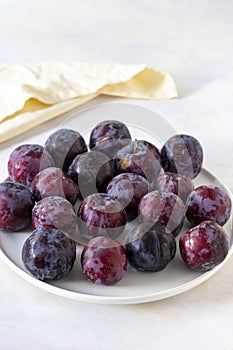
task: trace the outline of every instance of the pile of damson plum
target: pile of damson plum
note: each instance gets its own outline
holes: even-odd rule
[[[127,126],[122,121],[106,120],[97,124],[90,134],[89,151],[84,139],[76,130],[60,129],[49,136],[44,146],[36,144],[24,144],[13,150],[8,161],[8,170],[9,176],[0,186],[0,229],[9,233],[23,230],[31,225],[33,230],[24,243],[22,249],[22,260],[27,270],[35,277],[41,280],[59,279],[70,272],[75,262],[77,245],[82,248],[81,259],[82,271],[89,281],[98,284],[110,285],[122,280],[129,265],[138,271],[155,272],[163,270],[175,256],[178,243],[182,259],[189,268],[203,272],[211,269],[223,261],[228,253],[229,239],[223,226],[231,216],[231,199],[221,188],[207,184],[194,188],[193,180],[201,171],[203,160],[203,151],[199,142],[192,136],[180,134],[172,136],[159,151],[156,146],[145,140],[132,140]],[[180,234],[185,218],[191,227],[187,232]],[[123,245],[116,239],[125,232]],[[76,237],[80,237],[84,240],[83,247]],[[132,229],[125,230],[126,225]]]

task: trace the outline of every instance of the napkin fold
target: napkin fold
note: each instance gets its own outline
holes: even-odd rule
[[[138,99],[167,99],[177,97],[177,90],[173,79],[170,74],[151,68],[141,65],[100,64],[78,63],[42,63],[40,64],[32,64],[0,65],[0,143],[10,139],[26,131],[75,108],[87,102],[100,94]]]

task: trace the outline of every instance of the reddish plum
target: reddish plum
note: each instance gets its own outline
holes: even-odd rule
[[[113,198],[118,200],[122,204],[125,209],[128,219],[131,220],[135,219],[138,215],[138,206],[141,199],[148,192],[149,188],[149,184],[147,180],[143,177],[137,174],[131,173],[123,173],[118,175],[111,180],[107,187],[107,194]]]
[[[118,242],[108,237],[96,237],[89,241],[84,247],[81,257],[81,263],[84,275],[92,282],[99,285],[112,285],[120,281],[124,276],[126,272],[127,268],[127,260],[126,253],[122,245]]]
[[[35,201],[34,197],[27,187],[21,184],[10,182],[5,182],[0,185],[0,229],[9,232],[14,232],[19,231],[27,227],[31,224],[31,220],[32,210]]]
[[[167,172],[160,175],[159,176],[152,185],[153,190],[159,190],[165,192],[171,192],[175,194],[181,198],[185,203],[186,201],[188,196],[194,188],[194,185],[191,179],[183,175],[174,173]]]
[[[31,189],[31,184],[36,175],[42,170],[49,167],[53,166],[54,164],[53,160],[51,156],[42,146],[35,144],[25,144],[16,148],[11,154],[9,158],[8,165],[8,170],[9,176],[12,181],[24,184]]]
[[[189,222],[196,225],[206,220],[210,220],[217,223],[222,226],[227,222],[230,216],[231,212],[231,202],[230,198],[226,192],[216,186],[212,186],[202,185],[193,190],[190,194],[187,200],[187,209],[186,216]]]
[[[38,202],[34,207],[32,213],[32,225],[34,229],[41,227],[57,228],[61,231],[66,234],[73,235],[76,229],[77,218],[73,207],[70,202],[63,198],[55,196],[50,196],[52,197],[47,197]]]
[[[34,179],[32,183],[32,191],[37,201],[38,201],[46,197],[57,196],[62,197],[66,199],[73,205],[75,204],[79,196],[79,188],[77,184],[73,180],[68,177],[66,173],[59,168],[51,167],[43,170],[38,173]]]
[[[207,271],[213,268],[222,262],[225,258],[228,252],[228,238],[226,233],[224,229],[219,225],[211,221],[203,221],[202,223],[186,232],[181,236],[179,243],[181,255],[186,265],[192,269],[198,271],[202,272]]]
[[[164,226],[176,236],[178,235],[182,228],[184,222],[185,214],[185,207],[183,201],[179,197],[172,193],[165,192],[159,191],[153,191],[143,196],[139,204],[139,217],[141,222],[150,223],[153,225],[156,223],[159,223]]]
[[[81,235],[86,238],[89,239],[93,238],[97,236],[108,236],[114,239],[120,235],[124,230],[126,222],[126,215],[125,211],[123,207],[117,200],[110,197],[109,195],[105,194],[97,193],[99,194],[93,194],[84,199],[80,206],[78,210],[78,227]]]

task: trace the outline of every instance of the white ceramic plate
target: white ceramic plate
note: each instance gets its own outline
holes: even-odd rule
[[[81,245],[77,247],[77,257],[75,265],[70,274],[61,280],[48,283],[40,281],[31,276],[24,268],[21,258],[21,251],[23,243],[30,233],[30,230],[24,232],[14,233],[8,233],[0,232],[0,256],[14,271],[29,282],[38,287],[52,293],[69,298],[87,302],[113,304],[126,304],[139,303],[157,300],[170,297],[188,290],[207,280],[219,270],[225,263],[231,255],[233,251],[232,242],[232,217],[225,226],[230,238],[230,250],[225,260],[219,265],[210,271],[203,273],[194,272],[185,266],[179,254],[179,248],[174,260],[162,271],[157,273],[148,273],[138,272],[130,268],[123,280],[113,286],[97,286],[86,280],[82,273],[80,265],[80,254],[82,249]],[[66,127],[74,129],[82,133],[88,143],[90,130],[101,120],[110,119],[121,120],[127,124],[132,134],[133,138],[144,139],[152,142],[159,147],[172,135],[177,131],[161,117],[151,110],[131,104],[123,103],[109,103],[96,106],[78,113],[69,114],[66,120],[55,129]],[[204,169],[195,180],[195,185],[204,184],[213,184],[221,187],[231,196],[230,192],[216,177]],[[38,143],[43,144],[49,134],[55,130],[50,130],[45,133],[32,137],[23,143]],[[5,163],[10,153],[15,146],[10,145],[4,152]],[[187,229],[184,227],[183,232]]]

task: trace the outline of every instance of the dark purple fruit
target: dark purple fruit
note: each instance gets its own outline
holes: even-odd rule
[[[87,146],[83,137],[76,131],[69,129],[60,129],[49,136],[49,137],[45,143],[45,147],[47,151],[51,154],[55,162],[55,166],[62,169],[66,172],[75,157],[79,154],[83,153],[87,151]]]
[[[203,221],[202,223],[186,232],[181,236],[179,243],[181,255],[186,265],[192,269],[198,271],[202,272],[207,271],[213,268],[222,262],[225,258],[228,252],[228,248],[229,244],[227,235],[223,228],[217,224],[211,221]]]
[[[161,169],[160,159],[160,155],[158,150],[155,146],[150,143],[146,141],[140,140],[136,140],[130,142],[127,146],[119,150],[115,156],[116,168],[119,173],[134,173],[143,176],[151,183],[158,175]]]
[[[158,223],[166,227],[175,236],[177,236],[181,230],[184,222],[185,214],[185,207],[183,201],[179,197],[172,193],[163,192],[159,191],[153,191],[143,196],[139,204],[139,217],[141,222],[148,223],[152,225]]]
[[[231,212],[231,201],[228,195],[223,190],[216,186],[212,186],[202,185],[193,190],[189,196],[187,200],[187,208],[186,217],[194,226],[206,220],[210,220],[217,223],[222,226],[227,222],[230,216]]]
[[[55,196],[50,196],[52,197],[47,197],[38,202],[34,207],[32,213],[32,225],[34,229],[41,227],[57,228],[64,233],[72,235],[76,229],[77,217],[75,213],[74,209],[70,202],[63,198]]]
[[[193,137],[189,135],[175,135],[169,139],[161,149],[161,159],[163,168],[165,172],[171,172],[181,174],[186,176],[192,179],[196,177],[200,172],[202,167],[203,159],[203,150],[198,140]]]
[[[93,129],[90,136],[90,140],[89,144],[90,148],[91,149],[96,146],[100,143],[111,139],[131,139],[131,136],[129,131],[126,125],[123,123],[119,121],[111,120],[106,120],[97,124]]]
[[[92,151],[97,151],[103,153],[109,157],[110,159],[114,159],[115,154],[130,143],[131,141],[131,139],[110,139],[105,141],[99,142],[93,149],[92,147]]]
[[[81,235],[86,238],[89,239],[93,238],[97,236],[105,236],[110,237],[114,239],[120,235],[124,230],[126,222],[126,215],[125,211],[123,207],[116,199],[112,199],[109,195],[105,194],[97,193],[99,194],[93,194],[84,199],[79,208],[77,213],[78,217],[78,227]]]
[[[31,224],[31,218],[32,210],[35,201],[34,197],[27,187],[21,184],[10,182],[5,182],[0,185],[0,229],[9,232],[14,232],[22,230],[27,227]]]
[[[107,187],[107,194],[113,198],[118,200],[122,205],[125,209],[128,219],[131,220],[135,219],[138,215],[138,206],[141,199],[148,192],[149,188],[149,184],[147,180],[143,177],[139,175],[132,173],[123,173],[118,175],[111,180]]]
[[[175,194],[180,197],[183,201],[184,202],[186,202],[188,196],[194,188],[194,185],[191,179],[185,176],[180,174],[172,173],[167,172],[160,175],[159,176],[152,185],[152,189],[167,192],[171,192]]]
[[[34,179],[32,183],[32,191],[37,201],[47,197],[53,196],[57,196],[62,197],[68,200],[71,204],[75,204],[80,194],[78,185],[63,172],[60,168],[50,167],[39,172]]]
[[[12,181],[16,182],[21,183],[30,188],[31,188],[31,184],[36,175],[42,170],[49,167],[53,166],[54,164],[53,160],[51,156],[42,146],[35,144],[26,144],[18,147],[12,152],[9,158],[8,165],[8,172],[10,177]]]
[[[114,165],[106,155],[102,153],[93,151],[92,152],[88,152],[78,155],[73,161],[69,168],[68,174],[72,180],[78,184],[80,191],[82,197],[85,198],[89,195],[98,192],[105,192],[107,185],[111,179],[115,176],[115,169]]]
[[[40,227],[32,232],[23,245],[22,256],[23,263],[28,271],[36,278],[42,280],[57,280],[68,274],[71,270],[74,264],[76,257],[76,247],[75,242],[68,238],[60,231],[56,229]]]
[[[157,272],[163,270],[168,264],[175,256],[176,250],[176,242],[174,236],[170,233],[165,231],[164,225],[157,224],[152,227],[147,224],[141,224],[128,233],[126,240],[125,247],[129,264],[136,269],[140,271]]]
[[[127,259],[125,251],[122,245],[118,242],[108,237],[96,237],[89,241],[84,247],[81,257],[81,263],[84,275],[92,282],[99,285],[112,285],[116,283],[121,280],[124,276],[126,272],[127,268]]]

